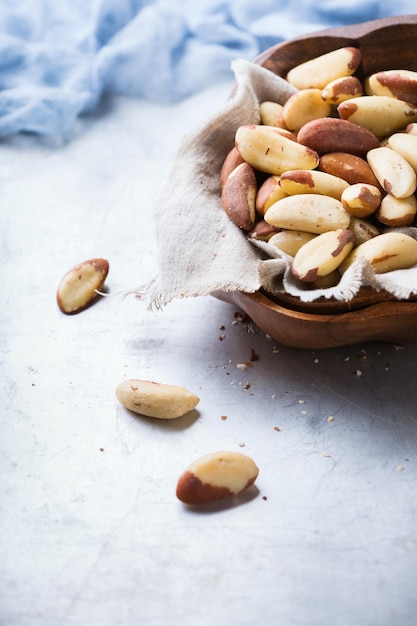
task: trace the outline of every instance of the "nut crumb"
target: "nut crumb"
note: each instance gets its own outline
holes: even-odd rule
[[[358,370],[355,370],[355,374],[357,377],[361,377],[362,375],[362,371],[360,369],[356,369]]]
[[[245,363],[238,363],[237,365],[236,363],[236,368],[240,370],[245,370],[247,368],[247,364]]]
[[[325,458],[331,458],[331,456],[328,452],[324,451],[321,454],[322,457]]]
[[[276,399],[277,398],[277,394],[272,394],[271,397],[272,399]]]
[[[243,442],[239,442],[239,447],[244,447],[247,445]]]
[[[274,431],[280,432],[280,428],[277,426],[275,426],[274,429]]]
[[[328,415],[327,421],[329,422],[333,422],[335,418],[333,417],[335,416],[330,415],[329,417]]]
[[[222,421],[226,421],[228,417],[226,415],[222,415],[221,418]]]
[[[400,472],[404,471],[405,467],[402,465],[398,465],[397,467],[397,471]]]

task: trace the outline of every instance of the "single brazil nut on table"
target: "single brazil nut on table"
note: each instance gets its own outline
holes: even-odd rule
[[[120,403],[126,408],[134,412],[145,416],[163,419],[171,419],[183,416],[195,408],[199,402],[199,397],[186,389],[184,387],[139,379],[130,379],[119,384],[116,388],[116,396]]]
[[[256,480],[259,470],[252,458],[239,452],[227,451],[220,451],[211,453],[197,459],[186,468],[179,478],[176,489],[176,494],[179,500],[188,505],[202,505],[236,495],[248,489]]]
[[[75,314],[87,308],[97,297],[98,293],[102,288],[108,274],[109,268],[109,264],[107,260],[100,258],[94,258],[83,262],[75,266],[64,275],[58,285],[56,296],[57,303],[60,310],[67,314]]]

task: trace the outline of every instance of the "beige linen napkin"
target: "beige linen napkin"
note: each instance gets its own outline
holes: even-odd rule
[[[361,262],[354,265],[345,273],[336,287],[312,290],[301,288],[290,272],[291,258],[266,243],[249,241],[246,234],[232,223],[223,211],[220,198],[219,175],[225,157],[234,144],[235,133],[240,124],[259,123],[259,102],[273,100],[283,104],[295,90],[285,80],[262,67],[238,58],[232,65],[236,80],[234,92],[219,113],[210,120],[181,147],[167,175],[156,203],[156,222],[159,262],[158,273],[147,294],[151,308],[161,308],[175,298],[203,296],[218,291],[241,291],[251,293],[262,287],[274,294],[284,290],[306,302],[310,302],[320,297],[350,300],[362,285],[372,285],[376,290],[385,289],[400,299],[417,293],[417,267],[375,276],[367,263]],[[417,229],[411,228],[406,231],[417,239]]]

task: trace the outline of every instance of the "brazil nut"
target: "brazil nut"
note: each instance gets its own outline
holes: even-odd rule
[[[395,270],[410,268],[417,263],[417,240],[408,235],[402,233],[390,231],[381,234],[365,242],[353,249],[339,267],[342,273],[359,258],[363,258],[370,263],[375,273],[384,273]]]
[[[353,246],[354,238],[352,231],[347,229],[338,229],[323,233],[319,235],[301,247],[296,254],[293,260],[291,268],[293,275],[301,281],[309,282],[313,282],[332,273],[342,262],[350,252]]]
[[[258,170],[274,175],[281,175],[285,170],[298,168],[307,169],[313,169],[317,166],[319,158],[317,153],[310,148],[290,139],[283,134],[280,129],[274,127],[251,124],[240,126],[237,130],[235,137],[235,145],[244,160]]]
[[[348,227],[350,220],[350,216],[343,207],[341,201],[331,197],[313,194],[298,194],[300,195],[289,196],[278,201],[269,208],[264,217],[265,221],[274,226],[286,229],[302,231],[318,234],[328,231]]]

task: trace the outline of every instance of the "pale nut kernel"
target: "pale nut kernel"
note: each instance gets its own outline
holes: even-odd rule
[[[66,314],[74,314],[83,310],[91,304],[96,298],[103,286],[109,270],[109,264],[107,260],[100,258],[94,258],[83,262],[75,266],[66,273],[61,280],[57,289],[56,298],[59,309]]]
[[[270,101],[262,101],[259,106],[259,111],[260,117],[262,124],[269,126],[273,126],[280,127],[280,119],[283,107],[284,106],[276,102]]]
[[[244,230],[250,230],[254,226],[255,220],[255,202],[257,190],[257,186],[256,175],[252,167],[248,163],[244,162],[239,165],[230,173],[225,182],[221,194],[221,201],[223,209],[233,223],[240,228]]]
[[[328,52],[298,65],[290,70],[287,74],[286,78],[288,82],[298,89],[316,88],[322,89],[329,83],[334,80],[343,76],[349,76],[355,73],[361,61],[361,53],[359,49],[352,47],[344,47]]]
[[[300,280],[306,282],[313,282],[332,273],[342,262],[352,250],[354,240],[354,236],[351,230],[347,229],[339,229],[322,233],[300,248],[293,260],[291,270],[294,276]]]
[[[342,205],[349,214],[358,217],[368,217],[374,213],[377,210],[381,203],[382,195],[379,189],[375,186],[363,183],[358,183],[349,186],[342,192],[341,199]]]
[[[382,200],[379,208],[376,213],[376,218],[385,225],[391,227],[400,227],[411,226],[413,223],[417,213],[417,200],[414,194],[405,198],[396,198],[388,193]]]
[[[221,451],[208,454],[192,462],[179,477],[176,489],[176,495],[179,500],[188,505],[203,505],[236,495],[248,489],[256,480],[259,470],[252,458],[239,452],[227,451]]]
[[[162,419],[172,419],[180,417],[186,414],[195,408],[199,402],[199,397],[181,386],[167,384],[139,379],[129,379],[119,384],[116,388],[116,396],[119,401],[125,408],[138,414],[150,417]]]
[[[392,149],[403,157],[413,168],[416,173],[417,171],[417,136],[416,134],[400,132],[402,133],[393,133],[387,140],[387,145]]]
[[[288,195],[281,186],[280,181],[280,176],[268,176],[258,189],[255,202],[255,206],[256,210],[260,215],[264,215],[267,209],[278,200]]]
[[[332,152],[345,152],[360,156],[365,156],[368,151],[379,146],[379,140],[371,131],[355,123],[342,119],[329,117],[308,122],[300,129],[297,135],[298,142],[309,147],[320,155]]]
[[[317,166],[319,158],[315,151],[285,136],[281,129],[269,126],[250,124],[238,127],[235,137],[235,144],[243,159],[257,170],[274,175],[280,175],[288,169],[313,169]]]
[[[338,78],[328,84],[322,89],[321,94],[322,99],[333,106],[336,106],[346,100],[363,95],[363,90],[361,81],[356,76],[350,76],[348,77],[344,77]]]
[[[417,178],[416,173],[412,167],[400,154],[388,147],[379,147],[369,151],[367,155],[368,162],[377,179],[386,192],[398,198],[403,198],[411,195],[415,192],[417,184]]]
[[[289,196],[278,201],[269,208],[263,218],[272,225],[280,228],[308,232],[318,234],[328,231],[348,227],[350,221],[350,217],[343,207],[341,201],[327,196],[315,194],[298,194],[300,195]]]
[[[312,239],[319,236],[315,234],[306,232],[285,229],[273,235],[269,240],[269,244],[272,245],[284,253],[294,257],[301,247]]]
[[[323,100],[320,89],[311,88],[302,90],[295,93],[287,100],[283,107],[281,117],[281,125],[291,131],[296,132],[305,124],[312,120],[329,116],[332,111],[332,105]]]
[[[318,168],[322,171],[341,178],[350,184],[361,183],[365,183],[380,187],[379,183],[366,160],[360,156],[344,152],[331,152],[325,154],[320,157]]]
[[[343,191],[350,186],[346,181],[339,177],[317,170],[289,170],[281,175],[280,180],[281,187],[288,195],[292,195],[306,193],[312,193],[329,196],[335,198],[340,199]]]
[[[410,104],[389,96],[360,96],[341,103],[337,108],[340,118],[351,122],[369,130],[377,137],[381,138],[405,128],[409,122],[417,121],[417,108]]]
[[[330,273],[325,276],[321,277],[314,281],[309,284],[312,289],[327,289],[336,286],[340,281],[340,272],[336,269]]]
[[[356,247],[362,243],[380,234],[380,230],[371,222],[365,219],[352,216],[349,223],[349,229],[353,232],[354,236],[354,247]]]
[[[371,265],[375,273],[384,273],[400,269],[406,269],[411,267],[417,263],[417,240],[408,235],[402,233],[390,231],[381,234],[365,242],[353,249],[339,268],[342,273],[346,271],[358,258],[362,258],[368,261]]]
[[[393,97],[403,101],[408,102],[417,107],[417,72],[403,69],[397,70],[386,70],[374,73],[364,80],[364,89],[366,94],[371,95],[383,95]]]

